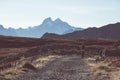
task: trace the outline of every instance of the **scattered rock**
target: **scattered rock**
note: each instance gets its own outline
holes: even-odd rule
[[[110,66],[116,67],[120,67],[120,60],[114,60],[116,61],[112,61],[109,65]]]
[[[23,68],[29,69],[35,71],[38,69],[36,68],[31,64],[29,63],[25,63],[23,66]]]

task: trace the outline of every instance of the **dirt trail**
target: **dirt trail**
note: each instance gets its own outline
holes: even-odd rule
[[[51,62],[50,62],[41,69],[40,69],[36,72],[26,74],[21,77],[20,77],[16,79],[13,80],[93,80],[92,77],[93,77],[90,72],[90,70],[88,66],[80,56],[63,56],[65,57],[61,57]]]

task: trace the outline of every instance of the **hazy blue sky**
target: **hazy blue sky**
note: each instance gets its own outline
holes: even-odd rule
[[[6,27],[15,27],[13,28],[24,27],[33,26],[41,24],[44,19],[48,17],[52,17],[53,20],[57,18],[61,18],[62,20],[67,22],[71,25],[79,27],[90,27],[97,26],[97,27],[111,23],[120,22],[120,0],[0,0],[0,24],[4,25]]]

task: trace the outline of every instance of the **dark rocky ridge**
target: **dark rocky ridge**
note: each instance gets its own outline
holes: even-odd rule
[[[96,27],[86,29],[81,31],[77,31],[63,35],[60,35],[51,33],[47,33],[42,36],[43,39],[51,39],[55,38],[59,39],[63,38],[61,39],[70,39],[85,38],[101,38],[116,39],[120,39],[120,34],[119,36],[120,32],[120,22],[118,22],[118,23],[106,25],[99,28],[94,28]]]

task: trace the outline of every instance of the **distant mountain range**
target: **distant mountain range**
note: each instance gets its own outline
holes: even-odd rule
[[[70,39],[85,38],[100,38],[115,39],[120,39],[120,22],[113,24],[109,24],[101,27],[99,28],[94,28],[96,27],[86,29],[81,31],[77,31],[70,33],[62,35],[55,34],[51,33],[47,33],[42,36],[42,38],[47,39],[53,39],[51,38],[60,39],[60,38],[64,39],[62,38],[66,39]]]
[[[1,24],[0,27],[0,35],[11,36],[27,37],[40,38],[42,36],[44,35],[42,34],[49,33],[53,33],[61,35],[64,34],[69,33],[80,30],[84,30],[81,28],[77,28],[73,26],[72,26],[58,18],[55,20],[54,21],[49,17],[50,18],[46,18],[41,25],[36,26],[27,28],[27,29],[18,28],[20,29],[7,28],[9,29],[4,28]]]

